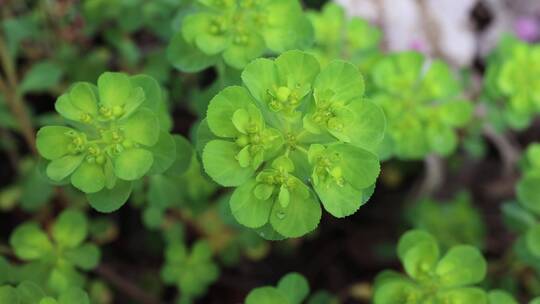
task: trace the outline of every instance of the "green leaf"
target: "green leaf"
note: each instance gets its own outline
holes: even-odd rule
[[[71,104],[83,112],[89,114],[96,115],[98,111],[98,105],[96,93],[98,89],[88,83],[80,82],[73,85],[69,93],[69,100]]]
[[[301,274],[297,273],[290,273],[285,276],[278,281],[277,289],[284,295],[288,298],[291,304],[298,304],[302,303],[309,293],[309,285],[307,281]]]
[[[25,281],[21,283],[16,287],[18,293],[21,304],[28,304],[39,303],[40,300],[46,296],[42,289],[34,283],[29,281]]]
[[[486,274],[487,267],[486,262],[479,250],[472,246],[466,245],[458,245],[450,249],[437,265],[436,269],[436,273],[439,277],[440,283],[446,287],[456,287],[479,283],[483,280]]]
[[[88,223],[84,214],[77,210],[69,209],[64,211],[63,211],[55,222],[52,229],[52,235],[54,239],[59,245],[69,248],[74,248],[80,245],[87,236],[88,232]]]
[[[429,125],[427,128],[427,135],[429,144],[432,150],[438,154],[444,156],[448,155],[456,149],[458,141],[457,136],[453,129],[449,127],[441,125]]]
[[[268,90],[278,85],[278,79],[277,70],[274,61],[264,58],[258,58],[249,63],[244,69],[241,76],[243,82],[254,98],[262,104],[266,104],[270,97]]]
[[[250,228],[258,228],[268,223],[271,210],[274,203],[271,199],[263,200],[257,198],[254,194],[255,189],[257,185],[256,181],[252,179],[235,189],[230,199],[230,207],[233,215],[239,223]]]
[[[49,160],[57,159],[69,153],[69,146],[72,142],[72,137],[66,135],[74,129],[66,127],[60,126],[45,126],[37,132],[36,144],[38,151],[40,155]]]
[[[253,105],[253,101],[249,93],[245,88],[238,86],[231,86],[226,88],[216,95],[209,103],[207,114],[207,121],[209,129],[216,135],[222,137],[236,137],[239,133],[232,120],[233,115],[238,109],[247,108],[251,105]]]
[[[181,32],[177,32],[172,38],[167,48],[167,57],[174,67],[184,72],[198,72],[213,65],[217,62],[219,57],[215,56],[208,56],[194,46],[186,42]]]
[[[346,144],[338,144],[329,148],[329,153],[339,153],[341,160],[339,164],[342,170],[345,180],[357,189],[364,189],[374,184],[380,172],[380,164],[376,156],[371,152]]]
[[[147,146],[151,146],[155,145],[158,140],[159,132],[159,122],[157,117],[152,111],[143,108],[137,111],[124,122],[123,122],[121,126],[126,137],[126,138],[131,140],[137,143]]]
[[[285,304],[292,304],[287,298],[286,296],[282,294],[279,290],[273,287],[260,287],[251,291],[246,298],[245,304],[278,304],[276,303]]]
[[[505,203],[501,208],[503,215],[504,222],[506,226],[514,231],[521,233],[525,232],[536,223],[536,219],[533,214],[529,212],[515,202],[511,203]]]
[[[493,304],[488,302],[488,298],[486,292],[479,288],[474,288],[471,287],[467,288],[458,288],[443,292],[439,293],[438,298],[445,303],[464,303],[487,304]]]
[[[54,160],[49,163],[46,170],[47,176],[53,180],[58,182],[62,180],[72,174],[79,166],[83,161],[85,155],[66,155],[62,157]]]
[[[83,161],[77,169],[73,173],[71,176],[71,182],[73,186],[86,193],[93,193],[97,192],[101,190],[105,187],[105,175],[102,166],[94,162]]]
[[[122,73],[108,72],[104,72],[98,79],[98,87],[100,100],[102,105],[109,107],[122,106],[127,103],[128,99],[132,93],[133,87],[128,76]]]
[[[29,71],[25,75],[19,87],[22,93],[43,91],[51,88],[55,86],[59,83],[63,73],[61,68],[53,62],[49,61],[43,61],[33,65]]]
[[[336,217],[341,218],[354,214],[359,209],[363,203],[362,196],[363,191],[356,189],[349,184],[346,184],[341,187],[330,181],[328,182],[322,182],[315,185],[314,188],[320,199],[326,211]]]
[[[315,94],[324,94],[329,91],[333,93],[332,97],[330,99],[333,101],[339,101],[348,104],[358,98],[363,96],[365,89],[364,80],[357,67],[348,62],[336,60],[327,65],[316,78],[314,85]]]
[[[22,191],[20,199],[21,207],[26,211],[35,211],[41,207],[49,201],[53,193],[54,189],[52,185],[48,181],[46,177],[39,168],[38,164],[33,164],[31,169],[25,176],[22,182]]]
[[[265,44],[263,39],[257,33],[249,32],[245,34],[246,42],[241,44],[232,43],[224,50],[223,54],[223,58],[226,64],[234,68],[238,69],[242,69],[251,61],[256,58],[261,56],[265,50]]]
[[[412,282],[408,280],[404,279],[394,279],[382,284],[376,288],[374,293],[373,300],[373,304],[388,304],[405,303],[412,300],[412,303],[417,303],[422,295],[421,290]]]
[[[439,260],[439,248],[436,241],[433,236],[426,232],[421,230],[411,230],[404,234],[400,239],[398,245],[398,255],[403,264],[406,271],[412,278],[421,279],[432,273]]]
[[[133,86],[142,88],[144,92],[144,103],[141,105],[150,109],[156,114],[159,112],[159,108],[163,105],[163,98],[162,89],[160,85],[153,77],[142,74],[133,76],[129,78]]]
[[[268,26],[263,27],[262,30],[265,42],[269,49],[277,53],[282,53],[285,51],[293,49],[306,49],[310,47],[313,42],[314,36],[314,31],[310,21],[303,13],[299,2],[295,1],[272,1],[264,8],[268,18],[267,22]]]
[[[194,154],[193,148],[190,142],[182,136],[178,135],[173,135],[173,139],[175,146],[175,152],[176,150],[174,161],[168,169],[167,168],[166,174],[170,176],[175,176],[177,177],[183,175],[189,168],[192,162],[192,158]],[[160,155],[155,155],[156,159],[160,157]]]
[[[69,261],[78,267],[84,270],[92,270],[98,265],[101,255],[100,251],[96,245],[92,244],[83,244],[82,246],[72,249],[66,251],[65,256]]]
[[[523,206],[537,214],[540,214],[540,188],[536,185],[540,185],[540,175],[536,173],[532,172],[532,173],[527,174],[518,181],[516,190],[519,201]]]
[[[526,243],[527,247],[532,254],[537,257],[540,257],[540,223],[535,223],[534,225],[530,227],[526,233],[525,238]]]
[[[471,102],[463,100],[458,100],[445,103],[441,105],[441,119],[445,122],[451,126],[462,127],[466,125],[471,119],[473,114],[473,107]]]
[[[251,166],[245,167],[241,167],[239,163],[236,159],[236,155],[240,152],[239,146],[231,142],[220,140],[211,140],[205,147],[202,155],[203,163],[206,173],[216,182],[226,187],[238,186],[247,181],[249,177],[253,175],[254,171]]]
[[[270,222],[273,228],[280,234],[287,237],[293,238],[302,236],[314,230],[317,226],[321,217],[321,208],[313,193],[309,192],[309,197],[303,197],[299,191],[292,191],[290,203],[285,207],[278,203],[274,203],[270,217]]]
[[[376,153],[377,149],[382,141],[386,130],[386,118],[382,109],[382,108],[370,101],[357,99],[352,101],[349,107],[355,114],[355,120],[352,122],[345,121],[347,128],[344,132],[350,139],[352,144],[358,147],[363,148],[373,153]]]
[[[178,191],[177,186],[174,181],[162,175],[155,175],[150,177],[147,196],[149,204],[154,207],[165,208],[171,207],[177,198]]]
[[[493,290],[488,293],[488,299],[489,304],[519,304],[514,298],[512,295],[505,291],[501,290]]]
[[[315,57],[305,52],[295,50],[285,52],[275,59],[275,65],[277,70],[280,83],[291,89],[295,87],[307,87],[310,89],[313,82],[319,73],[320,71],[320,66]]]
[[[71,288],[61,294],[58,301],[58,304],[90,304],[90,300],[87,294],[82,290],[78,288]]]
[[[110,189],[104,189],[97,193],[87,194],[87,198],[91,206],[95,209],[100,212],[109,213],[115,211],[127,202],[132,190],[132,183],[126,181],[118,180],[114,188]]]
[[[133,181],[141,178],[149,171],[152,166],[153,162],[153,157],[152,153],[145,149],[139,148],[132,148],[124,151],[117,156],[114,160],[114,171],[115,175],[124,180],[129,181]]]
[[[1,286],[0,289],[0,303],[11,304],[19,304],[20,302],[16,289],[10,286]]]
[[[36,223],[26,223],[17,227],[10,237],[10,244],[13,249],[16,256],[24,260],[34,260],[39,259],[52,252],[53,247],[47,235],[39,227]]]

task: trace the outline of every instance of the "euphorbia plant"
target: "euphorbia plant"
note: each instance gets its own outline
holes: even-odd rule
[[[216,64],[222,60],[229,66],[237,69],[241,69],[252,60],[263,55],[267,52],[278,53],[293,49],[303,49],[309,46],[313,40],[313,30],[309,21],[302,11],[299,1],[295,0],[196,0],[191,10],[182,20],[180,29],[171,40],[168,51],[168,56],[172,64],[181,71],[195,72]]]
[[[319,199],[327,211],[338,218],[353,214],[371,195],[379,170],[379,162],[374,152],[382,138],[385,126],[385,119],[382,112],[375,104],[363,99],[364,83],[358,68],[344,61],[334,61],[321,70],[318,61],[311,55],[298,51],[288,51],[274,60],[258,59],[249,64],[242,73],[244,86],[227,87],[211,100],[206,118],[199,130],[199,145],[204,146],[202,157],[206,172],[218,183],[227,187],[236,187],[230,201],[232,213],[241,224],[251,228],[260,228],[287,237],[299,237],[313,230],[317,225],[321,216]]]
[[[457,129],[466,125],[472,117],[472,104],[461,97],[460,85],[447,64],[439,60],[427,61],[420,53],[412,52],[403,52],[390,55],[379,61],[374,67],[371,74],[371,80],[375,87],[372,91],[372,100],[384,109],[388,123],[387,134],[380,153],[383,158],[394,156],[403,159],[420,159],[431,153],[447,156],[456,149],[458,141]]]
[[[374,304],[417,303],[457,304],[466,303],[488,304],[486,291],[472,285],[482,282],[485,276],[487,267],[486,262],[479,250],[469,245],[458,245],[451,248],[441,257],[440,249],[434,237],[425,231],[419,230],[411,230],[404,234],[400,239],[397,250],[398,256],[404,267],[406,275],[392,271],[384,271],[376,277],[373,299]]]
[[[540,46],[527,44],[512,37],[505,37],[490,58],[485,83],[486,97],[489,101],[490,111],[502,111],[503,122],[513,129],[522,129],[529,126],[534,115],[540,112],[540,66]]]
[[[175,160],[176,149],[174,140],[162,122],[160,109],[162,101],[161,88],[155,80],[145,75],[129,76],[125,74],[106,72],[99,77],[97,86],[83,82],[74,84],[69,91],[58,98],[55,105],[56,111],[64,118],[70,126],[46,126],[40,129],[37,135],[37,148],[42,157],[47,160],[46,175],[55,182],[62,184],[70,183],[86,194],[92,207],[103,212],[110,212],[116,210],[126,202],[131,192],[133,182],[148,174],[156,174],[164,172]]]
[[[353,63],[359,65],[362,71],[367,71],[382,55],[379,45],[381,40],[381,31],[372,25],[367,21],[358,17],[347,18],[345,10],[337,4],[330,2],[324,6],[320,12],[316,11],[309,12],[308,16],[313,25],[315,33],[315,42],[313,47],[309,50],[320,62],[323,66],[335,59],[342,59],[349,60]]]

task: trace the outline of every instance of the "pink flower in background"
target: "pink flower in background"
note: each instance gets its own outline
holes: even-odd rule
[[[521,16],[515,20],[514,24],[514,28],[516,33],[518,37],[526,41],[530,42],[534,42],[540,38],[540,24],[536,18],[528,16]]]
[[[423,53],[427,55],[429,53],[429,49],[428,44],[424,41],[420,39],[414,39],[410,42],[409,47],[410,49],[418,52]]]

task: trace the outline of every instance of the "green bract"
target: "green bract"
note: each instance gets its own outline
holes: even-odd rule
[[[98,264],[100,257],[100,250],[93,244],[84,242],[88,234],[88,223],[84,214],[79,211],[69,209],[61,213],[53,225],[51,231],[52,240],[36,223],[32,222],[25,223],[16,228],[10,236],[10,244],[16,256],[20,259],[29,263],[17,269],[20,280],[29,280],[56,292],[60,293],[74,287],[82,287],[85,279],[77,269],[86,270],[91,270]]]
[[[184,244],[177,242],[173,242],[169,244],[166,250],[166,261],[161,273],[163,279],[165,283],[178,285],[183,300],[193,299],[205,293],[207,287],[213,283],[218,277],[220,271],[212,259],[212,252],[208,243],[204,241],[197,241],[189,251]]]
[[[488,293],[489,304],[518,304],[519,302],[509,293],[505,291],[501,290],[493,290]],[[528,303],[530,304],[536,304],[540,303],[540,298],[536,297],[538,298],[533,299]]]
[[[247,63],[269,51],[277,53],[292,49],[302,49],[308,47],[313,41],[313,29],[308,19],[303,13],[298,0],[197,0],[193,7],[192,11],[183,18],[180,29],[171,40],[168,51],[168,56],[173,65],[183,71],[195,72],[215,64],[222,59],[227,65],[237,69],[242,69]]]
[[[348,60],[360,66],[361,71],[367,71],[372,64],[381,56],[379,45],[381,38],[381,33],[379,29],[370,25],[366,20],[356,17],[348,19],[345,14],[345,10],[340,6],[334,3],[328,2],[323,8],[321,12],[314,11],[309,13],[308,16],[312,23],[315,31],[315,43],[313,48],[309,52],[316,56],[322,66],[326,65],[332,60],[341,58]]]
[[[80,82],[73,85],[69,91],[58,98],[55,105],[56,111],[65,118],[71,126],[46,126],[40,129],[37,135],[37,148],[42,157],[49,161],[46,170],[47,176],[55,182],[70,183],[86,194],[91,206],[101,212],[112,212],[125,203],[131,192],[131,183],[147,174],[163,173],[174,161],[176,148],[172,137],[162,125],[159,114],[162,99],[160,86],[155,80],[146,75],[128,76],[124,74],[106,72],[99,77],[97,87],[89,83]]]
[[[488,304],[488,299],[486,294],[482,289],[471,286],[482,281],[486,274],[486,262],[477,248],[467,245],[458,245],[451,248],[441,257],[439,246],[433,236],[423,230],[411,230],[402,236],[398,245],[398,256],[404,267],[406,275],[391,271],[384,271],[376,277],[373,300],[375,304],[393,304],[397,303],[426,304],[460,304],[465,303]]]
[[[408,217],[414,228],[424,230],[430,233],[436,238],[443,249],[449,248],[455,245],[462,244],[468,244],[479,248],[483,248],[485,238],[486,230],[483,219],[479,211],[475,208],[471,202],[470,196],[466,193],[463,193],[451,201],[442,202],[426,199],[419,202],[412,208],[408,212]]]
[[[502,40],[498,49],[492,56],[489,62],[485,85],[487,96],[494,106],[498,102],[502,102],[503,114],[504,119],[509,126],[516,129],[521,129],[526,127],[530,124],[532,117],[540,112],[540,45],[531,45],[511,37],[507,37]]]
[[[435,60],[428,62],[421,54],[413,52],[403,52],[390,55],[379,61],[372,70],[371,79],[375,86],[373,93],[373,101],[383,108],[388,121],[387,133],[381,153],[381,157],[385,158],[393,155],[402,159],[421,159],[431,152],[445,156],[453,152],[456,148],[458,140],[456,129],[467,124],[471,118],[473,109],[471,103],[460,98],[460,84],[447,65],[441,61]]]
[[[241,224],[251,228],[263,228],[262,235],[276,232],[284,237],[299,237],[313,230],[318,224],[321,214],[318,198],[327,211],[338,218],[353,214],[370,196],[379,172],[379,161],[374,153],[383,136],[385,125],[384,114],[375,104],[363,99],[364,86],[360,71],[348,62],[334,61],[321,70],[317,61],[312,55],[298,51],[288,51],[274,60],[258,59],[249,64],[242,73],[244,86],[234,86],[226,88],[213,98],[209,105],[206,119],[198,129],[199,143],[204,146],[202,156],[204,168],[210,177],[223,186],[236,187],[230,201],[232,213]]]
[[[78,288],[72,288],[60,293],[58,297],[49,296],[37,285],[29,281],[24,281],[15,287],[9,286],[0,286],[0,303],[5,304],[90,304],[89,298],[86,292]]]

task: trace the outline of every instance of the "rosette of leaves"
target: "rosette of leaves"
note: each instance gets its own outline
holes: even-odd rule
[[[358,68],[344,61],[334,61],[321,70],[318,62],[312,55],[298,51],[288,51],[274,60],[258,59],[249,64],[242,74],[244,86],[228,86],[211,100],[206,117],[198,131],[198,144],[202,149],[202,159],[205,170],[211,178],[223,186],[235,188],[230,201],[231,210],[238,222],[248,227],[261,229],[261,235],[270,238],[299,237],[313,230],[317,226],[321,216],[320,200],[326,210],[336,217],[343,217],[353,214],[370,196],[379,173],[379,161],[374,151],[382,139],[385,126],[385,117],[379,107],[363,98],[364,84]]]
[[[98,246],[85,241],[88,235],[88,220],[82,212],[68,209],[60,214],[52,226],[50,237],[36,222],[24,223],[16,228],[10,236],[10,244],[16,257],[27,263],[14,269],[16,279],[21,282],[27,280],[31,281],[46,289],[59,294],[73,287],[82,287],[86,278],[79,272],[91,270],[96,267],[100,258],[100,252]]]
[[[420,53],[412,52],[402,52],[387,56],[379,61],[372,69],[371,80],[375,86],[372,91],[373,101],[383,108],[388,122],[387,133],[381,151],[381,158],[393,156],[403,159],[422,159],[428,154],[433,153],[444,156],[451,154],[456,149],[458,142],[457,129],[466,125],[472,117],[473,108],[470,102],[462,99],[460,95],[461,91],[460,85],[447,64],[439,60],[427,61]]]
[[[37,285],[29,281],[25,281],[14,287],[8,285],[4,286],[0,286],[0,303],[11,304],[90,304],[89,298],[86,292],[78,288],[71,288],[62,292],[56,297],[48,295]]]
[[[361,71],[367,71],[369,68],[381,55],[380,51],[381,31],[362,18],[356,17],[347,18],[345,11],[340,5],[329,2],[324,6],[320,12],[316,11],[309,12],[308,16],[314,27],[315,39],[313,48],[309,50],[319,61],[323,67],[333,59],[344,59],[349,60],[360,67]]]
[[[44,126],[37,132],[37,150],[46,161],[46,175],[54,182],[60,184],[71,184],[86,194],[88,200],[93,208],[101,212],[111,212],[122,206],[127,200],[132,190],[132,182],[139,180],[145,175],[162,173],[171,166],[175,159],[176,149],[174,140],[166,128],[166,120],[161,107],[162,93],[159,84],[152,78],[145,75],[129,76],[125,74],[106,72],[99,77],[97,86],[83,82],[74,84],[69,91],[58,98],[55,105],[56,110],[67,122],[68,126]]]
[[[264,286],[253,289],[247,296],[244,303],[247,304],[302,304],[308,297],[310,292],[310,288],[308,282],[305,277],[300,274],[295,272],[291,272],[281,278],[276,286]],[[324,291],[319,291],[310,296],[307,302],[309,304],[330,304],[337,303],[337,300],[330,294]]]
[[[198,241],[189,249],[184,243],[176,241],[168,244],[165,255],[166,260],[161,272],[161,275],[165,283],[177,286],[180,291],[181,296],[180,303],[191,303],[192,300],[205,293],[209,285],[216,281],[219,275],[219,268],[214,262],[212,257],[213,253],[209,245],[206,241]]]
[[[310,46],[313,40],[313,29],[309,21],[302,11],[299,1],[295,0],[197,0],[183,18],[179,30],[173,37],[168,48],[168,58],[177,69],[188,72],[195,72],[223,61],[226,65],[237,69],[241,69],[252,60],[268,52],[279,53],[293,49],[304,49]]]
[[[406,275],[392,271],[384,271],[378,275],[375,281],[373,300],[374,304],[414,303],[455,304],[466,303],[485,304],[489,303],[486,292],[479,288],[472,286],[483,281],[486,274],[486,261],[478,249],[469,245],[458,245],[451,248],[442,256],[438,245],[434,237],[430,234],[421,230],[412,230],[407,232],[400,238],[397,250],[398,256],[405,270]]]
[[[531,45],[519,40],[514,37],[508,36],[501,40],[499,46],[496,50],[490,57],[488,63],[487,75],[485,79],[485,97],[489,102],[491,113],[501,112],[503,124],[515,129],[523,129],[530,125],[531,120],[535,114],[540,113],[540,45]]]
[[[407,216],[411,224],[417,229],[425,230],[431,234],[436,238],[443,249],[446,249],[459,244],[465,244],[472,245],[478,248],[484,248],[486,228],[482,217],[478,209],[471,203],[471,199],[468,193],[463,192],[454,199],[450,201],[437,201],[430,199],[423,199],[407,211]]]

